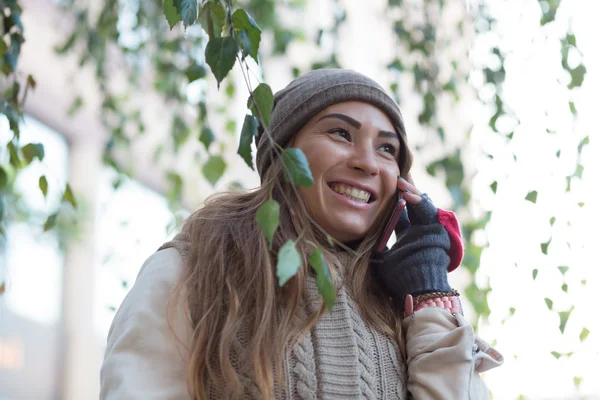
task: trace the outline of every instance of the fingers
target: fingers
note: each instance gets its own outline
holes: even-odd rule
[[[398,189],[400,190],[402,198],[406,200],[410,204],[418,204],[422,200],[421,197],[422,194],[415,186],[411,176],[409,175],[407,179],[403,178],[402,176],[398,176]]]

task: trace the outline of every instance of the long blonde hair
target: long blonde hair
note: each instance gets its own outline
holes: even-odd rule
[[[316,313],[303,317],[297,312],[302,303],[306,279],[311,272],[307,259],[313,248],[308,243],[317,243],[322,249],[329,269],[335,278],[337,270],[343,272],[346,287],[368,323],[396,340],[402,349],[401,312],[389,297],[384,296],[372,277],[369,262],[371,251],[391,210],[392,204],[354,251],[342,245],[330,246],[326,235],[311,218],[295,187],[285,179],[281,161],[275,160],[266,173],[259,188],[249,192],[229,192],[211,196],[205,205],[186,220],[182,229],[189,242],[189,249],[185,258],[185,267],[178,286],[187,304],[193,330],[192,339],[188,349],[188,386],[194,399],[208,399],[211,394],[221,397],[241,398],[248,389],[248,375],[255,393],[260,393],[261,398],[273,398],[276,384],[283,382],[283,361],[289,347],[304,333],[312,328],[327,308],[322,304]],[[278,286],[276,274],[276,255],[280,247],[289,239],[296,240],[302,232],[302,239],[297,242],[297,248],[303,259],[303,265],[297,274],[282,287]],[[271,251],[255,220],[257,209],[272,196],[281,206],[280,225],[275,235]],[[403,141],[400,170],[405,174],[411,169],[412,157],[401,134]],[[248,348],[236,350],[236,337],[243,329],[248,339]]]

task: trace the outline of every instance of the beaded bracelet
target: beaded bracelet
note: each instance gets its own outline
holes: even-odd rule
[[[446,309],[453,314],[459,314],[463,315],[462,305],[459,298],[459,293],[455,290],[448,292],[432,292],[419,295],[413,298],[410,294],[405,298],[405,308],[404,317],[412,316],[417,311],[423,308],[432,307],[438,307]]]

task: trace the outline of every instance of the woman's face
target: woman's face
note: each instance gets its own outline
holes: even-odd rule
[[[315,183],[309,188],[300,187],[300,194],[313,218],[332,236],[343,243],[363,238],[386,207],[397,189],[397,178],[399,174],[398,159],[400,152],[400,140],[391,122],[385,113],[373,105],[367,103],[352,101],[333,105],[325,109],[314,117],[298,132],[291,146],[299,148],[306,154]]]

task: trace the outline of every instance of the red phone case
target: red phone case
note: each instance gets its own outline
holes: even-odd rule
[[[399,192],[398,193],[397,204],[385,228],[376,248],[376,253],[382,253],[393,231],[396,226],[399,219],[406,204],[403,200]]]

